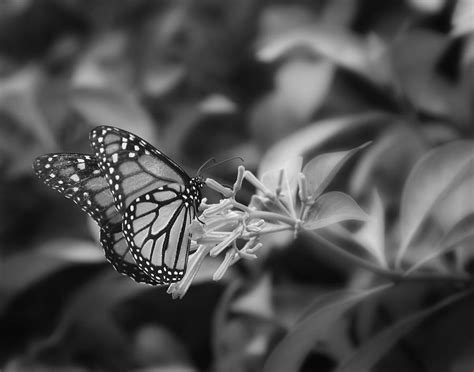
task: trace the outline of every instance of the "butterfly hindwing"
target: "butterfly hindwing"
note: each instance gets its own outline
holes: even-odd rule
[[[137,264],[152,278],[164,284],[180,281],[185,274],[190,243],[188,233],[188,229],[194,216],[194,209],[189,207],[189,203],[181,198],[184,186],[172,185],[160,187],[156,190],[139,197],[127,208],[124,216],[123,231]]]
[[[99,167],[96,157],[82,154],[62,153],[60,154],[49,154],[38,157],[34,163],[34,169],[36,174],[45,184],[73,201],[95,220],[101,228],[101,242],[107,259],[117,271],[130,277],[138,282],[145,282],[151,284],[158,284],[138,268],[131,255],[122,232],[122,217],[116,209],[113,197],[108,184]]]
[[[130,249],[123,234],[121,223],[120,223],[109,229],[102,229],[101,231],[100,240],[104,250],[106,258],[118,272],[128,276],[139,283],[145,283],[153,285],[161,284],[150,277],[143,271],[139,268],[130,252]]]

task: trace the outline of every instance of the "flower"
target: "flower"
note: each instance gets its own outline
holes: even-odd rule
[[[223,260],[213,276],[213,280],[220,280],[231,266],[242,259],[255,260],[262,245],[261,238],[265,235],[283,231],[292,231],[295,236],[302,229],[312,230],[349,219],[364,220],[367,216],[348,195],[337,192],[322,193],[342,164],[355,150],[313,159],[301,171],[302,159],[298,158],[281,167],[264,173],[260,179],[242,166],[238,167],[237,177],[232,189],[224,186],[209,177],[205,182],[207,186],[221,194],[222,198],[218,203],[208,204],[204,198],[200,206],[201,213],[190,226],[189,231],[191,238],[191,254],[189,259],[187,272],[181,281],[170,285],[168,291],[174,298],[183,297],[191,284],[204,260],[208,255],[212,257],[223,255]],[[242,186],[244,180],[253,185],[256,190],[248,206],[240,203],[235,198]],[[315,170],[325,169],[325,174],[318,173],[318,179],[308,180],[308,176],[313,177]],[[328,163],[333,167],[328,170]]]

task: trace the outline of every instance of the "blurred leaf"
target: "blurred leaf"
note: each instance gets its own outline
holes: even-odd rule
[[[452,41],[447,35],[424,29],[415,29],[402,35],[393,46],[392,53],[394,68],[398,77],[402,92],[416,108],[439,117],[448,117],[457,122],[464,122],[469,120],[470,106],[469,97],[463,89],[464,79],[452,80],[443,75],[439,71],[440,60]]]
[[[474,142],[470,141],[456,141],[434,149],[428,153],[415,165],[406,182],[402,197],[400,219],[401,243],[396,257],[399,264],[415,234],[424,220],[431,211],[434,206],[444,195],[455,187],[468,175],[472,174],[473,170],[472,168],[474,156]]]
[[[466,41],[466,45],[463,54],[461,64],[462,62],[462,67],[463,67],[468,78],[466,83],[468,84],[466,85],[472,84],[472,79],[469,79],[469,77],[472,77],[471,72],[473,70],[474,60],[474,36],[470,36]]]
[[[332,180],[349,158],[358,151],[368,146],[369,142],[351,150],[321,154],[309,161],[304,167],[302,171],[306,178],[312,199],[315,199],[321,195]]]
[[[440,310],[462,299],[473,292],[465,291],[449,297],[433,306],[409,316],[399,321],[385,329],[372,338],[367,341],[356,351],[354,355],[344,361],[336,371],[337,372],[369,371],[397,342],[425,319]]]
[[[320,229],[329,225],[349,220],[355,220],[366,221],[368,216],[349,195],[341,192],[329,192],[320,196],[311,206],[308,210],[306,217],[303,223],[303,228],[310,230]]]
[[[42,279],[63,268],[70,265],[80,263],[101,262],[105,261],[103,255],[97,248],[92,249],[92,245],[79,240],[72,240],[54,241],[45,243],[37,249],[32,251],[19,253],[5,257],[0,260],[0,271],[2,274],[2,280],[0,280],[0,293],[3,299],[0,303],[4,306],[19,292]],[[83,251],[86,246],[87,251]],[[0,312],[4,309],[0,308]]]
[[[290,110],[298,120],[308,120],[311,114],[320,107],[326,96],[334,74],[334,68],[333,64],[325,60],[315,61],[307,61],[295,57],[279,68],[275,77],[276,89],[275,94],[278,102],[286,107],[286,110]]]
[[[382,57],[385,53],[385,47],[380,39],[372,38],[364,39],[350,32],[346,29],[339,28],[329,25],[320,23],[320,25],[308,27],[300,27],[300,29],[285,33],[262,45],[257,52],[257,58],[262,61],[269,62],[285,57],[298,47],[305,47],[312,51],[318,56],[324,56],[338,65],[342,66],[380,84],[385,84],[388,80],[388,71],[384,66]]]
[[[277,168],[289,158],[295,157],[317,149],[330,140],[342,132],[357,130],[368,127],[385,125],[385,120],[390,116],[376,111],[367,113],[327,119],[316,122],[305,128],[300,130],[280,141],[270,148],[262,158],[258,171],[259,176],[263,174],[268,170]]]
[[[381,266],[388,268],[385,249],[385,208],[378,192],[374,189],[371,194],[371,197],[369,205],[369,217],[362,227],[353,234],[353,238],[373,256]]]
[[[261,44],[266,45],[263,43],[270,41],[299,29],[303,26],[307,26],[308,27],[318,21],[316,13],[311,11],[306,7],[300,4],[273,4],[271,3],[262,9],[259,26],[259,39]]]
[[[169,92],[179,84],[183,79],[185,75],[185,71],[183,66],[155,66],[144,71],[142,78],[142,88],[145,93],[156,97],[163,95]]]
[[[453,28],[452,33],[455,35],[461,35],[468,34],[474,32],[474,3],[470,0],[457,0],[456,6],[452,18],[452,24]]]
[[[200,102],[199,107],[202,113],[207,114],[223,114],[234,113],[237,109],[236,104],[227,97],[222,95],[216,95],[211,95],[207,97],[202,101]]]
[[[115,370],[119,367],[117,363],[129,363],[132,357],[130,353],[122,354],[130,347],[129,340],[112,317],[112,311],[117,304],[152,288],[151,286],[141,285],[111,270],[102,275],[95,276],[72,295],[62,310],[61,317],[53,333],[35,344],[34,348],[35,354],[40,355],[51,350],[64,348],[73,350],[77,349],[94,353],[99,353],[102,363],[111,363]]]
[[[168,330],[163,326],[158,326],[151,324],[142,327],[135,332],[133,343],[133,349],[134,359],[140,362],[141,367],[140,370],[161,371],[185,371],[192,372],[198,370],[192,366],[190,358],[185,347],[179,338]]]
[[[441,240],[438,240],[437,244],[432,248],[432,252],[419,260],[406,271],[407,274],[416,270],[423,266],[428,262],[459,247],[459,245],[465,241],[474,241],[474,214],[472,214],[459,221]]]
[[[88,121],[93,127],[101,125],[108,125],[113,126],[130,131],[153,143],[155,126],[151,117],[134,97],[126,93],[106,89],[92,88],[78,88],[71,91],[70,98],[72,107]]]
[[[430,14],[434,14],[442,10],[442,9],[446,4],[447,0],[409,0],[409,3],[415,8],[420,11],[424,13]]]
[[[97,35],[78,63],[71,79],[72,88],[104,89],[130,91],[132,74],[130,64],[125,54],[128,35],[121,31],[108,31],[101,35]]]
[[[276,73],[274,91],[259,101],[252,112],[250,127],[255,138],[263,147],[267,147],[288,134],[294,132],[295,128],[306,124],[314,113],[321,107],[326,97],[334,76],[334,67],[332,63],[323,59],[316,60],[295,56],[280,66]]]
[[[453,186],[453,188],[442,197],[433,209],[433,216],[443,229],[444,231],[448,231],[450,229],[459,221],[470,214],[474,213],[474,164],[471,167],[471,174],[469,175],[458,184]]]
[[[272,303],[272,284],[269,275],[265,275],[253,286],[246,292],[236,298],[230,307],[230,309],[234,312],[256,316],[263,319],[273,319],[274,313]]]
[[[472,215],[467,216],[458,222],[446,235],[443,239],[440,245],[447,248],[454,245],[459,244],[457,243],[469,236],[474,235],[474,214],[470,214]]]
[[[100,246],[89,241],[79,240],[68,238],[63,239],[57,239],[47,243],[38,248],[41,253],[54,258],[61,258],[67,261],[79,263],[97,263],[104,262],[104,254]]]
[[[0,76],[0,85],[2,88],[0,91],[0,108],[13,117],[25,132],[33,135],[44,148],[55,150],[58,146],[46,120],[43,113],[38,103],[38,94],[42,81],[45,77],[40,69],[32,66],[21,69],[10,76],[4,77]]]
[[[340,291],[327,295],[320,299],[310,306],[310,314],[306,311],[307,316],[300,320],[288,334],[276,347],[271,353],[265,364],[264,372],[279,372],[298,371],[305,357],[315,345],[318,339],[322,339],[326,333],[331,332],[332,326],[349,310],[365,299],[380,293],[389,288],[392,285],[385,285],[383,286],[361,291]]]
[[[425,151],[425,145],[420,137],[412,128],[407,126],[400,122],[396,121],[393,125],[387,128],[381,134],[366,150],[362,152],[350,179],[349,189],[351,195],[360,196],[374,187],[378,189],[384,201],[388,204],[400,202],[398,192],[401,192],[402,183],[411,169],[413,165]],[[386,200],[392,198],[395,200]]]

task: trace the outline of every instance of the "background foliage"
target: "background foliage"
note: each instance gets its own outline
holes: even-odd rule
[[[474,3],[470,0],[413,0],[386,2],[371,0],[295,1],[290,2],[250,0],[150,1],[7,0],[0,3],[0,366],[13,371],[38,369],[113,370],[147,369],[237,371],[281,370],[324,371],[463,371],[474,368],[473,296],[469,292],[473,267],[474,201],[473,91],[474,83]],[[233,266],[221,281],[211,281],[219,261],[206,260],[193,286],[182,300],[172,300],[165,290],[137,284],[118,274],[105,262],[98,240],[97,227],[75,206],[34,179],[31,168],[33,158],[47,152],[90,152],[87,135],[98,124],[114,125],[140,135],[185,166],[191,175],[207,158],[244,157],[246,168],[260,175],[298,154],[307,162],[315,155],[354,148],[370,140],[372,145],[358,152],[344,165],[328,188],[349,193],[372,218],[369,222],[335,225],[318,231],[326,240],[315,240],[312,234],[268,236],[257,260]],[[230,163],[212,170],[212,177],[230,184],[235,180],[236,164]],[[246,183],[239,197],[247,204],[255,190]],[[219,195],[207,190],[208,200],[217,201]]]

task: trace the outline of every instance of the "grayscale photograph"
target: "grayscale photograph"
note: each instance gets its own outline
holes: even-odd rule
[[[0,372],[474,372],[474,0],[95,0],[0,0]]]

